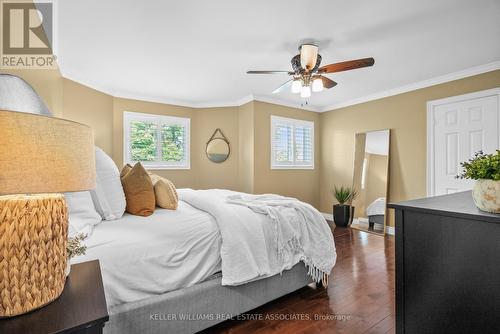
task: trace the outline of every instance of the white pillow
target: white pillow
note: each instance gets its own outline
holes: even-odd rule
[[[89,191],[84,191],[82,192],[73,192],[64,194],[68,208],[69,218],[69,229],[68,233],[70,237],[72,237],[80,233],[90,235],[94,226],[100,223],[102,219],[100,215],[96,211]]]
[[[126,205],[125,195],[121,183],[119,170],[112,159],[100,148],[96,147],[95,149],[96,171],[96,189],[90,191],[96,210],[104,220],[113,220],[121,218],[124,213]]]

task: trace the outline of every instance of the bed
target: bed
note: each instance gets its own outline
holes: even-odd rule
[[[85,242],[88,247],[87,254],[72,259],[72,263],[99,259],[110,318],[104,329],[104,333],[193,333],[204,329],[299,289],[329,273],[335,263],[336,255],[331,231],[321,215],[305,203],[269,196],[264,197],[271,205],[265,206],[250,195],[237,199],[231,204],[227,202],[228,192],[223,190],[199,191],[179,191],[181,198],[177,211],[158,209],[149,217],[122,215],[125,208],[125,200],[118,170],[112,159],[103,152],[96,151],[97,189],[90,193],[65,194],[69,209],[69,232],[87,231],[88,237]],[[3,109],[25,111],[47,115],[51,114],[35,91],[24,81],[18,77],[0,74],[0,84],[6,105]],[[101,205],[101,196],[107,197],[109,207]],[[115,210],[119,219],[111,220]],[[293,207],[280,208],[286,202]],[[324,256],[324,261],[313,260]]]
[[[140,217],[126,214],[118,220],[104,221],[95,227],[85,242],[88,248],[86,254],[73,259],[72,264],[96,259],[100,262],[110,319],[103,331],[107,333],[193,333],[229,319],[303,287],[313,282],[312,268],[304,265],[305,260],[301,251],[292,252],[290,256],[282,258],[273,247],[276,234],[275,227],[268,215],[257,213],[244,205],[222,204],[229,195],[241,194],[222,190],[201,191],[179,190],[180,198],[178,210],[157,209],[151,217]],[[262,254],[267,258],[258,260],[266,265],[258,266],[257,275],[242,274],[241,278],[229,275],[223,276],[224,245],[227,249],[229,242],[223,243],[224,229],[217,220],[237,221],[237,216],[219,217],[234,209],[251,226],[260,226],[265,240],[250,240],[265,249]],[[290,224],[299,223],[298,214],[294,208],[280,208],[279,212]],[[331,237],[333,251],[328,263],[335,262],[335,251]],[[200,200],[198,193],[206,195],[209,200]],[[244,272],[250,266],[246,265],[243,269],[239,268],[237,273]],[[310,241],[301,240],[306,246]],[[307,238],[309,233],[301,232]]]
[[[87,248],[86,255],[73,258],[72,263],[76,263],[99,259],[105,288],[107,304],[111,308],[118,305],[143,299],[196,284],[221,271],[220,249],[221,239],[214,219],[209,215],[181,201],[177,210],[157,209],[151,217],[134,216],[126,213],[120,220],[104,221],[95,227],[91,235],[85,242]]]
[[[378,224],[384,225],[385,221],[386,203],[386,199],[385,197],[382,197],[378,198],[369,205],[366,210],[369,222],[369,227],[373,227],[375,223]]]

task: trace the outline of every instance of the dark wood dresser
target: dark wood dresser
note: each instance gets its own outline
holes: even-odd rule
[[[396,237],[396,330],[397,334],[429,333],[500,333],[500,215],[485,213],[476,208],[469,191],[454,194],[390,204],[389,208],[395,209],[396,223],[395,231]]]
[[[64,289],[60,297],[53,302],[35,311],[22,315],[0,320],[0,334],[44,334],[48,333],[97,334],[102,333],[105,322],[109,320],[104,292],[99,263],[99,261],[95,260],[78,264],[72,265],[70,274],[66,281]]]

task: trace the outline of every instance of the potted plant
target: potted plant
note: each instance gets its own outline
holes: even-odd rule
[[[65,275],[68,276],[71,268],[70,259],[76,256],[84,255],[87,249],[86,245],[81,242],[88,236],[85,234],[81,234],[81,233],[73,237],[69,237],[66,249],[67,249],[67,260],[65,272]]]
[[[477,152],[474,157],[465,162],[460,163],[463,169],[462,173],[457,176],[457,178],[476,180],[472,191],[472,195],[475,205],[481,210],[494,213],[500,213],[500,150],[498,150],[493,154],[485,154],[481,151]]]
[[[339,189],[336,185],[333,192],[333,193],[338,203],[333,206],[333,210],[334,222],[336,226],[346,227],[350,225],[353,219],[351,219],[354,215],[354,208],[351,204],[357,195],[356,191],[353,188],[341,186]]]

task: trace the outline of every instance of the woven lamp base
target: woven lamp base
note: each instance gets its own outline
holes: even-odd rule
[[[53,301],[59,297],[63,290],[65,282],[66,253],[68,222],[68,215],[65,201],[62,194],[39,194],[35,195],[20,195],[0,196],[0,317],[10,317],[26,313],[41,307]]]

